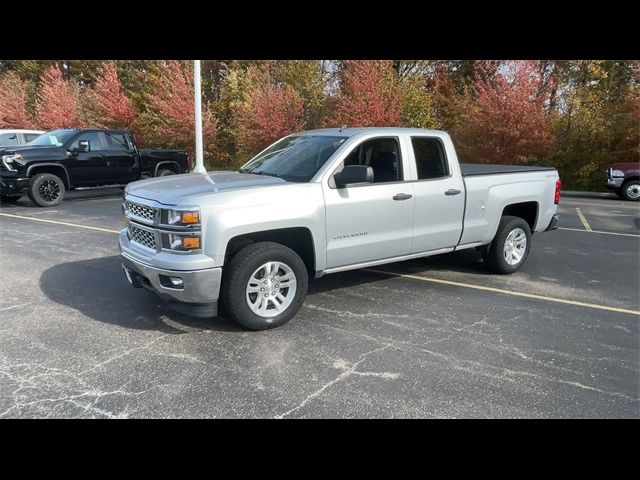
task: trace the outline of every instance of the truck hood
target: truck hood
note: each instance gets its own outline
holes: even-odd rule
[[[0,147],[0,155],[9,154],[14,154],[19,153],[25,158],[36,158],[42,156],[46,156],[54,153],[59,155],[61,147],[50,146],[46,145],[42,146],[34,146],[24,145],[22,146],[8,146]]]
[[[192,173],[160,177],[142,180],[128,184],[125,190],[127,194],[158,202],[167,205],[175,205],[188,198],[204,194],[257,187],[287,184],[285,180],[276,177],[241,173],[233,171],[220,171],[204,174]]]
[[[620,163],[616,163],[611,165],[612,169],[620,170],[626,173],[629,173],[633,171],[637,171],[640,170],[640,162],[622,162]]]

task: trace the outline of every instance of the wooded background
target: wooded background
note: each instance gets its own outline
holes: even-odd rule
[[[603,190],[604,169],[613,162],[640,160],[640,61],[591,60],[533,61],[376,61],[372,60],[238,61],[202,61],[205,161],[209,168],[235,168],[282,135],[306,129],[345,126],[404,126],[443,129],[450,133],[462,162],[479,163],[540,164],[557,166],[566,189]],[[188,149],[193,156],[194,142],[193,74],[191,61],[0,60],[0,128],[34,128],[46,130],[67,127],[121,128],[131,130],[140,145]]]

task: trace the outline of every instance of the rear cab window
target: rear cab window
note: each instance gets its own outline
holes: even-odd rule
[[[123,132],[104,132],[107,144],[106,149],[111,150],[120,150],[127,151],[131,150],[130,145],[126,136]]]
[[[449,177],[451,174],[443,143],[439,138],[433,137],[412,136],[411,140],[415,161],[418,180],[430,180]]]

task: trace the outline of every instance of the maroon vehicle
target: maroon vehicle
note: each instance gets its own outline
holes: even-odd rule
[[[640,200],[640,162],[627,162],[625,163],[617,163],[610,166],[607,170],[607,179],[606,184],[607,188],[612,189],[621,198],[626,200],[635,201]]]

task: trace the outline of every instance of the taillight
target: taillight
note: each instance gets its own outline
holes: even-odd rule
[[[189,152],[185,152],[186,156],[187,164],[189,171],[192,171],[192,167],[193,167],[192,161],[188,153]]]
[[[554,203],[557,205],[559,203],[560,199],[561,186],[562,184],[560,179],[559,178],[556,182],[554,199]]]

